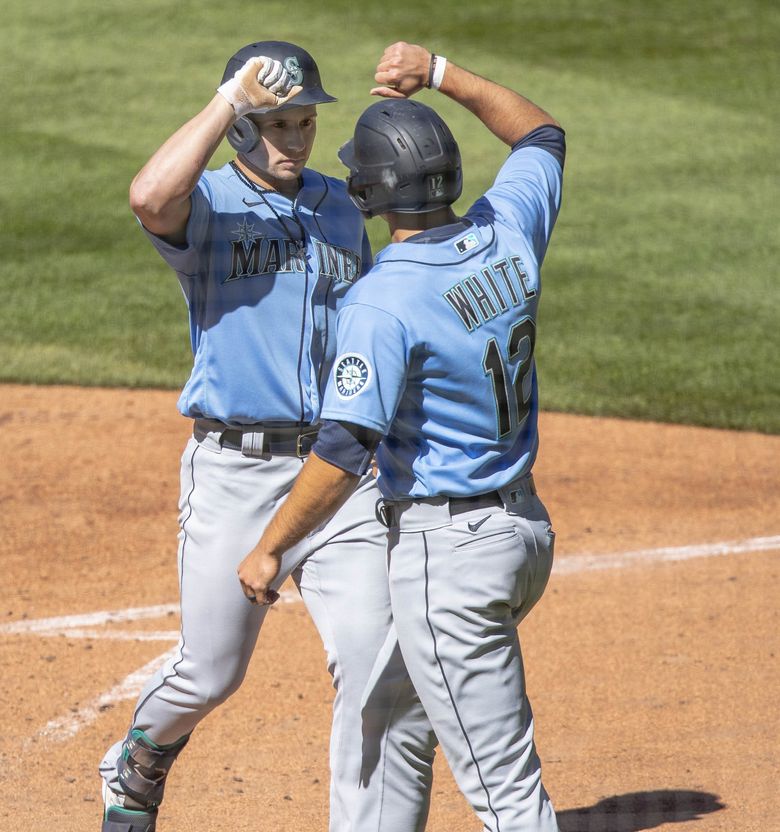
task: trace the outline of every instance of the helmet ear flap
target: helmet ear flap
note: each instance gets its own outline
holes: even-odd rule
[[[253,150],[257,145],[260,139],[259,131],[254,122],[245,117],[240,117],[228,131],[226,136],[231,146],[239,153],[247,154]]]

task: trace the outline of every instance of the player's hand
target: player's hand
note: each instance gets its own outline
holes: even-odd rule
[[[232,106],[238,118],[252,112],[263,112],[280,106],[291,100],[302,90],[302,86],[293,86],[290,76],[279,61],[262,56],[249,59],[235,74],[232,78],[221,85],[217,90]]]
[[[408,98],[427,85],[431,56],[431,52],[422,46],[401,42],[397,42],[386,48],[376,68],[375,79],[378,86],[371,89],[371,94],[391,98]]]
[[[238,575],[242,590],[250,603],[265,606],[273,604],[279,597],[279,593],[271,588],[272,583],[278,576],[280,570],[281,558],[263,550],[259,545],[239,564]]]

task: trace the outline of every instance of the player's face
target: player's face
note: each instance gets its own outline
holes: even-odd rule
[[[255,173],[270,187],[283,191],[296,184],[311,154],[316,133],[316,105],[309,105],[285,110],[277,113],[253,114],[249,116],[259,128],[260,141],[255,149],[244,157],[250,164]]]

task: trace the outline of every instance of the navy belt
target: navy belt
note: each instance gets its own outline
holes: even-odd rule
[[[504,502],[498,491],[492,491],[483,494],[465,497],[449,497],[450,514],[453,515],[476,509],[498,506],[503,506]]]
[[[265,427],[259,425],[252,428],[250,432],[263,432],[263,453],[283,455],[292,455],[302,458],[309,454],[318,436],[319,426]],[[242,451],[244,430],[236,429],[227,429],[220,435],[220,444],[222,448],[233,450]]]
[[[491,507],[504,506],[504,501],[499,492],[495,490],[481,494],[463,497],[449,497],[448,502],[450,517],[461,513],[478,509]],[[388,528],[396,524],[399,504],[388,501],[381,501],[377,504],[376,515],[380,523]],[[425,502],[424,498],[417,502]]]

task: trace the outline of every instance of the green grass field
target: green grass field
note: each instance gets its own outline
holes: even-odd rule
[[[274,37],[298,41],[316,55],[327,87],[341,102],[321,109],[319,139],[311,165],[335,175],[344,175],[334,153],[369,100],[374,65],[384,46],[398,39],[419,42],[483,74],[514,87],[552,112],[567,128],[569,152],[562,211],[546,263],[538,350],[543,408],[780,433],[780,323],[778,174],[780,9],[771,2],[596,0],[403,4],[328,2],[223,4],[186,0],[124,4],[91,0],[7,4],[0,44],[4,97],[1,142],[0,381],[180,387],[190,364],[185,308],[176,280],[145,240],[127,206],[127,187],[133,175],[168,134],[209,100],[229,54],[250,40]],[[491,182],[506,150],[466,112],[442,96],[426,91],[421,98],[443,112],[462,146],[466,176],[463,209]],[[387,241],[379,220],[369,228],[376,247]],[[214,159],[215,167],[231,156],[226,143]],[[262,22],[291,19],[306,29]]]

